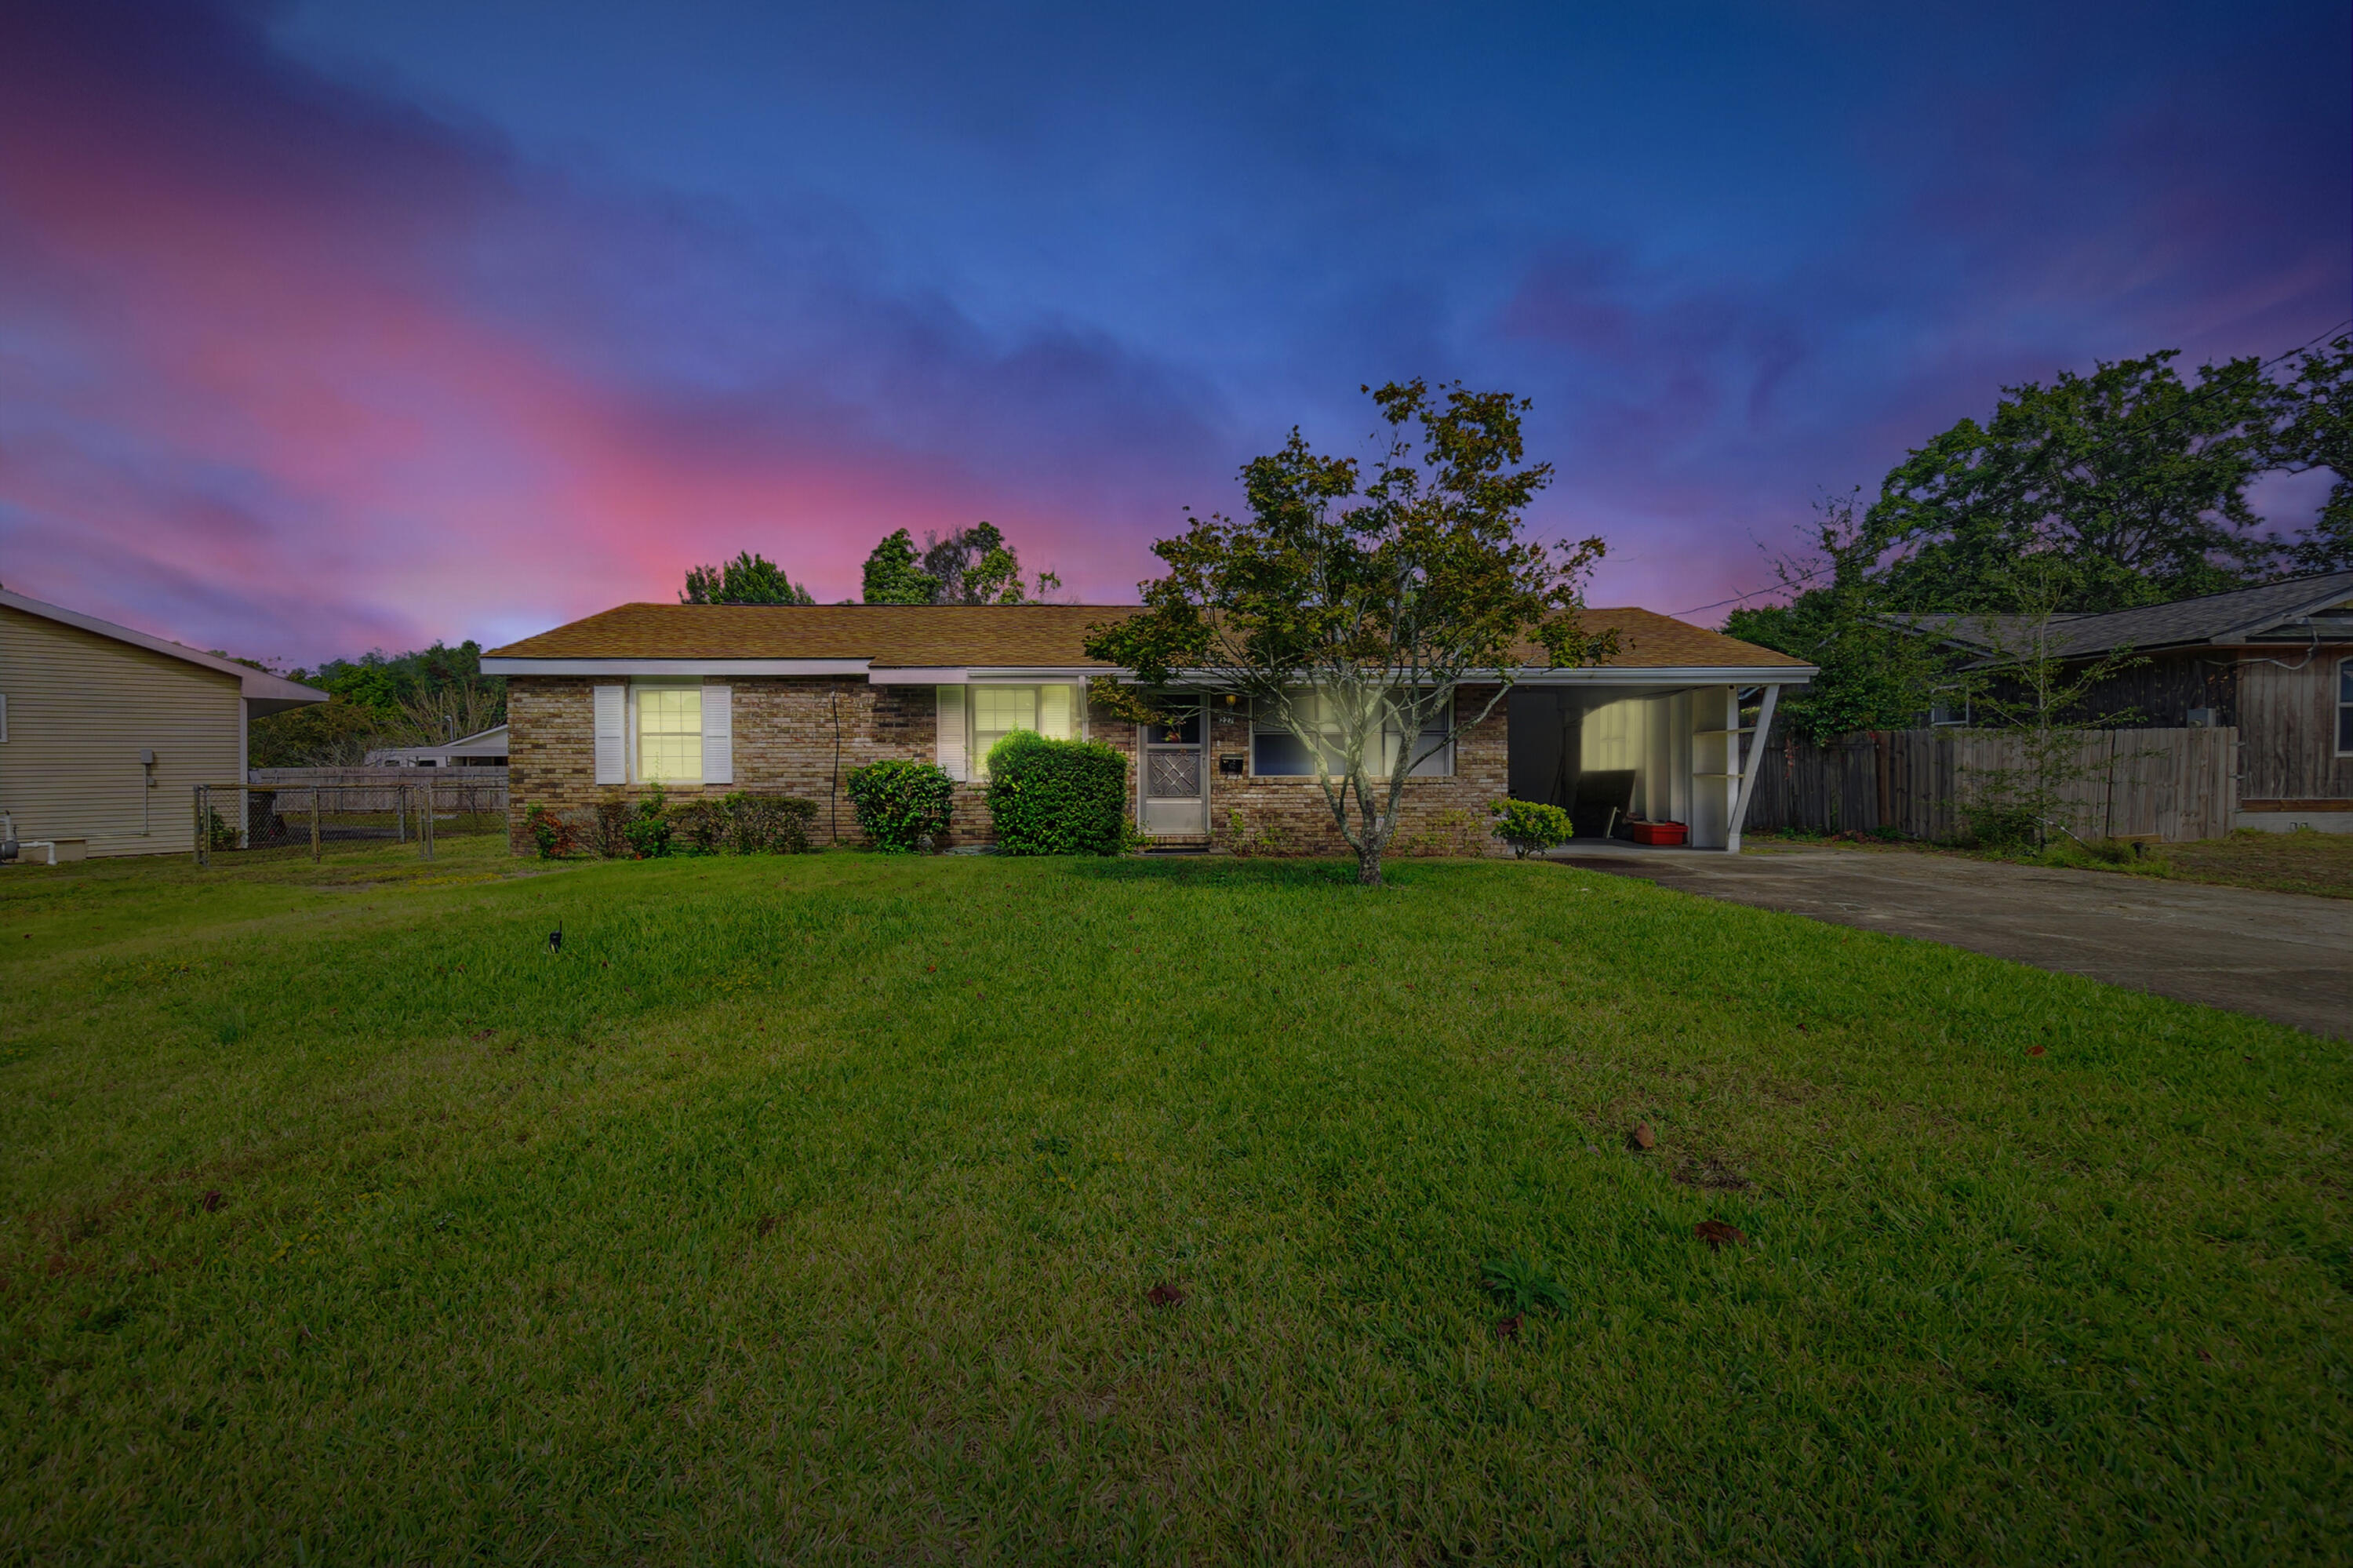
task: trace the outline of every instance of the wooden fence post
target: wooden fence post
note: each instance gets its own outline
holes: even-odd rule
[[[209,785],[198,784],[194,790],[195,832],[193,848],[196,866],[206,869],[209,864],[210,816]]]
[[[423,858],[427,861],[434,860],[434,785],[429,782],[420,787],[424,806],[424,813],[420,834]]]
[[[311,792],[311,842],[314,864],[322,860],[321,796],[323,790],[315,785]]]

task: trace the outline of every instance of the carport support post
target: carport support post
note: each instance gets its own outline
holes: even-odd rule
[[[1757,723],[1740,768],[1740,785],[1731,817],[1726,846],[1727,853],[1740,853],[1743,825],[1778,703],[1779,684],[1767,684],[1764,690]],[[1734,728],[1737,728],[1737,702],[1735,698]],[[1728,738],[1736,747],[1737,733]]]

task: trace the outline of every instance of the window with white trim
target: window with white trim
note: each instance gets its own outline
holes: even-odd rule
[[[1065,683],[1039,685],[975,684],[966,689],[972,730],[971,771],[976,779],[985,778],[988,751],[1008,735],[1024,729],[1060,741],[1074,738],[1075,724],[1074,687]]]
[[[1271,702],[1266,702],[1254,712],[1251,746],[1251,774],[1261,778],[1314,778],[1316,771],[1314,755],[1282,722]],[[1426,719],[1413,750],[1412,777],[1451,777],[1454,770],[1454,743],[1445,738],[1451,726],[1451,702]],[[1312,725],[1322,743],[1325,770],[1335,773],[1345,765],[1337,703],[1326,693],[1297,693],[1290,698],[1293,712]],[[1388,778],[1405,752],[1403,731],[1394,724],[1385,726],[1377,756],[1366,758],[1372,777]]]
[[[2337,751],[2339,756],[2353,756],[2353,656],[2340,659],[2337,666]]]
[[[638,777],[640,782],[700,786],[702,776],[702,693],[700,686],[641,686],[636,692],[638,716]]]

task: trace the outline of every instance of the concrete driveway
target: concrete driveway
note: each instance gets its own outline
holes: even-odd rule
[[[1772,846],[1735,856],[1708,852],[1642,850],[1613,844],[1574,846],[1551,857],[1586,869],[1634,876],[1683,891],[1859,927],[1890,931],[2222,1009],[2254,1014],[2319,1034],[2353,1039],[2353,901],[2138,878],[2122,874],[2020,866],[1917,853]]]

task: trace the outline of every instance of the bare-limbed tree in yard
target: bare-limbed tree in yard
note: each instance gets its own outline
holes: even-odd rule
[[[1604,549],[1599,538],[1556,547],[1524,536],[1522,513],[1553,475],[1550,463],[1525,464],[1520,421],[1525,400],[1413,381],[1368,390],[1386,421],[1385,448],[1369,463],[1313,452],[1296,429],[1282,450],[1243,467],[1249,516],[1239,521],[1213,514],[1153,547],[1168,570],[1142,587],[1142,614],[1089,629],[1087,654],[1129,670],[1135,685],[1099,677],[1095,699],[1140,720],[1154,717],[1148,689],[1169,686],[1247,699],[1257,715],[1275,721],[1303,747],[1341,833],[1357,857],[1359,883],[1377,885],[1409,774],[1493,712],[1532,652],[1553,667],[1594,662],[1615,646],[1581,625],[1581,585]],[[1473,712],[1456,707],[1457,689],[1475,681],[1496,688]]]

